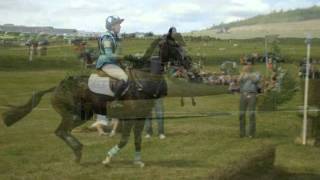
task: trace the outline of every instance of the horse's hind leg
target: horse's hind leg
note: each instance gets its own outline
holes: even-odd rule
[[[71,134],[71,131],[74,127],[72,121],[72,119],[63,119],[58,128],[56,129],[55,134],[59,137],[73,150],[75,157],[75,162],[79,163],[81,159],[82,155],[82,149],[83,145]]]

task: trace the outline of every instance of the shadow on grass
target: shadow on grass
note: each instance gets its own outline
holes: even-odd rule
[[[177,159],[173,160],[169,160],[149,161],[144,161],[147,167],[151,167],[157,166],[161,167],[174,168],[184,168],[193,167],[191,168],[200,167],[207,167],[206,164],[202,163],[201,164],[201,161],[188,160]],[[135,168],[134,164],[133,166],[133,161],[127,160],[115,160],[108,166],[105,167],[112,167],[131,168]],[[80,163],[80,166],[84,167],[99,166],[103,166],[100,160],[98,161],[99,160],[95,161],[87,162]]]
[[[289,174],[285,176],[279,176],[275,179],[280,180],[318,180],[320,179],[320,175],[318,174],[307,174],[301,173],[303,174]]]
[[[254,171],[243,173],[237,174],[236,176],[232,177],[232,179],[237,180],[281,180],[319,180],[320,178],[320,174],[300,173],[301,174],[289,173],[287,172],[277,168],[273,169],[267,170],[262,170]]]
[[[191,168],[207,167],[208,166],[204,163],[200,161],[190,160],[176,159],[172,159],[174,160],[168,160],[150,161],[146,161],[146,164],[149,166],[157,166],[171,168],[186,168],[190,167]]]
[[[86,162],[82,162],[81,161],[80,166],[85,167],[96,166],[100,166],[98,165],[102,166],[102,160],[97,160],[95,161]]]
[[[179,137],[183,136],[181,137],[189,136],[195,133],[194,131],[190,130],[183,130],[185,131],[180,131],[170,132],[166,133],[166,136],[171,137],[169,138],[176,137],[181,136]]]
[[[276,170],[274,172],[275,176],[274,177],[275,180],[319,180],[320,178],[320,174],[304,173],[289,173],[284,170],[280,168],[276,168]]]
[[[258,132],[256,137],[259,138],[288,138],[288,135],[284,134],[276,133],[274,133],[270,131],[260,131],[262,132]]]

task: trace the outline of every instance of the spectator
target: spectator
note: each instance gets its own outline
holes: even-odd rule
[[[155,101],[154,109],[156,117],[158,124],[158,134],[160,139],[165,139],[166,137],[164,131],[164,111],[163,100],[164,99],[160,98],[156,100]],[[153,133],[152,124],[152,117],[148,118],[147,117],[145,124],[146,136],[144,137],[149,138],[151,137]]]
[[[248,59],[239,78],[240,88],[240,113],[239,117],[240,125],[240,136],[241,138],[246,136],[246,124],[245,115],[247,110],[249,114],[249,129],[248,136],[251,138],[255,137],[256,131],[256,120],[255,116],[256,102],[256,98],[258,91],[258,87],[260,79],[260,74],[256,72],[254,72],[253,67],[253,61],[250,60],[252,59]]]

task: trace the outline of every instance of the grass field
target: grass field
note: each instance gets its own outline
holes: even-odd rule
[[[51,108],[49,100],[50,96],[46,95],[40,105],[29,115],[12,127],[8,128],[0,121],[0,179],[87,179],[206,179],[216,172],[221,168],[249,158],[257,150],[267,144],[272,144],[276,146],[275,173],[277,179],[320,179],[320,148],[300,145],[294,143],[295,139],[300,136],[302,120],[296,114],[296,107],[302,103],[299,91],[291,101],[281,106],[277,112],[257,112],[257,139],[238,139],[238,109],[239,95],[228,94],[224,95],[201,97],[196,98],[197,106],[193,107],[190,100],[186,99],[186,107],[180,107],[180,98],[165,98],[166,115],[191,115],[226,112],[230,115],[222,115],[202,117],[176,118],[165,118],[165,127],[167,139],[161,140],[155,136],[149,140],[143,140],[143,158],[146,163],[146,167],[142,169],[133,166],[131,162],[133,155],[133,138],[117,157],[111,167],[106,168],[101,165],[101,161],[104,157],[107,150],[119,141],[119,135],[113,138],[105,137],[99,137],[97,133],[73,132],[85,146],[81,165],[72,162],[73,155],[70,149],[59,139],[53,133],[60,121],[58,114]],[[23,48],[0,48],[0,113],[6,109],[5,104],[22,104],[31,96],[33,91],[43,89],[54,86],[69,73],[80,68],[80,64],[72,51],[72,47],[66,45],[49,48],[48,57],[37,57],[30,63]],[[237,59],[241,54],[254,51],[263,52],[263,42],[255,41],[237,41],[241,47],[233,47],[229,41],[213,41],[206,45],[202,42],[188,42],[188,48],[192,55],[199,53],[206,54],[205,64],[207,70],[217,70],[216,61],[225,60],[231,58]],[[295,44],[285,43],[285,39],[280,49],[289,57],[295,57],[294,63],[302,58],[305,50],[303,42]],[[123,54],[143,53],[150,41],[145,40],[132,40],[123,42]],[[229,51],[220,51],[219,47],[226,47]],[[295,69],[291,63],[288,67]],[[259,69],[263,69],[263,65],[259,65]],[[94,41],[89,45],[94,46]],[[315,47],[315,53],[319,47]]]

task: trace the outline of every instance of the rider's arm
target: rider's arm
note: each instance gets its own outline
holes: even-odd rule
[[[118,55],[116,52],[116,50],[114,46],[116,46],[113,38],[109,36],[104,36],[102,39],[102,44],[104,49],[105,55],[109,57],[111,59],[115,61],[119,61],[118,62],[122,60],[123,58],[123,56]]]
[[[114,58],[115,56],[114,49],[115,47],[114,42],[112,38],[113,37],[107,36],[103,36],[102,40],[101,41],[102,47],[105,55],[111,58]]]

